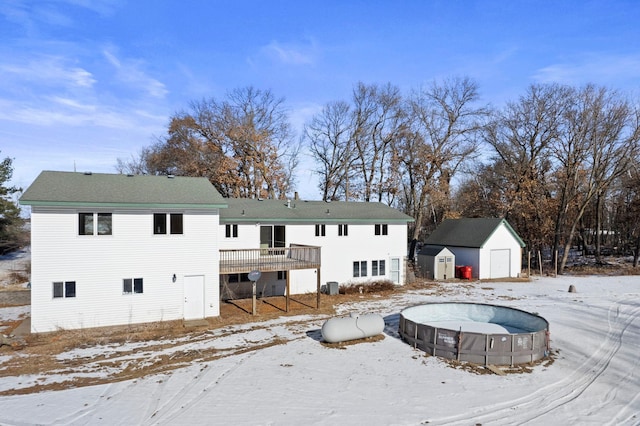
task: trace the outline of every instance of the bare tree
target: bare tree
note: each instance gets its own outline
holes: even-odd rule
[[[362,198],[366,201],[382,201],[384,195],[394,190],[395,176],[392,165],[392,143],[398,136],[402,127],[401,95],[398,88],[389,84],[382,86],[359,83],[354,90],[353,95],[354,104],[352,118],[352,136],[353,146],[357,160],[354,165],[358,172],[360,179]]]
[[[451,180],[465,161],[472,157],[476,152],[478,142],[476,137],[481,126],[481,121],[487,112],[486,108],[474,105],[479,98],[477,84],[468,78],[454,78],[413,91],[406,105],[407,114],[409,121],[397,139],[395,147],[403,176],[404,203],[408,213],[414,217],[416,222],[413,238],[418,238],[426,217],[436,226],[450,211],[450,188]]]
[[[564,270],[575,234],[588,206],[595,202],[596,220],[596,252],[599,260],[601,225],[600,213],[605,194],[609,189],[615,180],[627,172],[638,151],[638,145],[640,138],[640,130],[637,112],[633,111],[628,102],[621,97],[619,93],[600,87],[589,85],[575,92],[574,101],[565,116],[566,130],[560,144],[572,143],[573,151],[555,149],[557,158],[564,168],[577,168],[563,172],[568,179],[567,187],[574,203],[575,213],[567,224],[566,238],[560,267],[560,271]],[[568,161],[569,155],[576,157],[577,161]]]
[[[535,250],[549,244],[548,236],[553,234],[553,221],[550,212],[555,210],[555,203],[550,188],[550,181],[553,171],[553,165],[549,157],[550,146],[559,138],[562,116],[568,89],[558,85],[534,85],[516,102],[510,102],[494,116],[489,126],[485,127],[485,140],[492,148],[495,154],[492,170],[501,178],[494,181],[499,185],[498,190],[502,193],[503,214],[519,232],[531,249]]]
[[[345,102],[339,101],[327,103],[318,115],[314,116],[309,124],[305,126],[304,135],[313,157],[318,163],[317,173],[320,177],[319,188],[322,193],[322,200],[336,200],[343,198],[348,201],[349,181],[353,176],[353,166],[355,159],[351,136],[353,132],[351,125],[350,106]]]
[[[614,200],[615,210],[615,223],[617,233],[620,237],[620,243],[621,253],[625,254],[630,251],[633,253],[633,266],[637,268],[640,258],[640,158],[636,157],[626,173],[622,175],[618,181],[618,191]]]
[[[126,174],[141,175],[149,173],[145,160],[149,153],[151,149],[150,147],[143,147],[137,155],[132,154],[129,159],[117,158],[117,163],[115,169],[118,173],[122,174]]]

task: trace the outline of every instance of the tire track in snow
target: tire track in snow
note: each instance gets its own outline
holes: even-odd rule
[[[256,355],[258,351],[253,351],[240,355],[238,361],[232,366],[221,372],[217,372],[209,367],[201,369],[196,381],[190,383],[177,391],[175,396],[157,410],[148,419],[144,424],[176,424],[176,420],[190,407],[193,406],[209,395],[211,390],[244,364],[248,359]],[[195,396],[186,399],[196,387],[200,387]],[[216,372],[216,377],[209,380],[204,380]],[[203,386],[198,386],[200,382],[205,382]]]
[[[134,385],[130,384],[126,386],[120,386],[112,384],[108,384],[100,395],[99,395],[91,402],[84,403],[84,407],[74,411],[63,417],[59,417],[51,420],[48,424],[55,425],[69,425],[81,423],[89,423],[89,419],[91,419],[96,410],[95,407],[104,404],[104,402],[114,398],[115,401],[119,395],[125,392]],[[21,423],[10,422],[4,423],[0,418],[0,424],[11,424],[17,426],[29,426],[33,425],[33,422]]]
[[[525,424],[537,419],[571,403],[589,388],[594,382],[606,372],[622,345],[624,334],[632,323],[637,320],[640,312],[640,307],[634,307],[627,312],[621,309],[621,302],[616,303],[608,309],[608,331],[605,338],[597,350],[567,378],[539,389],[528,396],[492,405],[474,412],[462,415],[436,419],[424,420],[422,424],[434,425],[443,424],[468,424],[472,423],[507,424]],[[606,396],[597,407],[593,407],[589,411],[594,413],[611,401],[615,397],[614,393]],[[625,376],[624,381],[632,380],[633,369],[629,374]],[[634,412],[626,417],[632,417]],[[637,395],[631,402],[639,397]]]

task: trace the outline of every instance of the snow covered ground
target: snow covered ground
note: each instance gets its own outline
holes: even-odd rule
[[[31,257],[30,246],[23,249],[0,256],[0,290],[18,290],[26,288],[28,284],[28,278],[20,281],[17,276],[12,276],[12,273],[18,272],[25,276],[28,276],[29,265]]]
[[[288,317],[266,323],[247,324],[214,330],[193,341],[176,341],[172,347],[160,344],[153,350],[150,345],[82,347],[58,356],[78,361],[75,371],[60,372],[56,380],[87,374],[110,374],[106,369],[91,364],[103,354],[123,351],[122,363],[150,360],[160,352],[171,357],[171,350],[200,350],[213,347],[227,355],[212,361],[198,362],[173,371],[122,382],[64,390],[0,397],[0,425],[117,425],[245,424],[250,425],[508,425],[519,424],[542,425],[640,425],[640,276],[601,277],[538,278],[529,283],[491,283],[447,284],[448,292],[426,289],[400,293],[394,296],[340,306],[340,314],[377,312],[385,318],[384,339],[337,348],[322,346],[320,329],[326,317]],[[532,372],[502,376],[477,374],[452,367],[439,358],[429,357],[398,339],[397,329],[399,312],[407,306],[436,301],[463,301],[493,303],[537,313],[549,321],[555,362],[534,367]],[[0,379],[0,390],[24,387],[45,378],[7,375]],[[243,352],[243,349],[276,339],[285,343]],[[0,318],[10,319],[24,311],[0,309]],[[6,358],[20,353],[0,353],[0,372]],[[570,284],[576,285],[577,293],[567,292]]]

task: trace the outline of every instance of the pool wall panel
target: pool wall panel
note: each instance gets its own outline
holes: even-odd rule
[[[486,365],[513,365],[533,362],[545,357],[549,350],[549,323],[543,318],[521,310],[501,306],[478,304],[448,303],[446,304],[429,304],[408,308],[400,313],[399,332],[402,339],[414,347],[435,356]],[[483,321],[499,323],[509,329],[530,330],[526,332],[506,334],[489,334],[439,328],[415,320],[428,322],[431,317],[435,322],[447,319]],[[452,315],[447,315],[447,308]]]

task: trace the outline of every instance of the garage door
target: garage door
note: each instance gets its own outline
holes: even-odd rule
[[[499,250],[491,250],[490,257],[490,278],[502,278],[510,276],[510,249],[501,249]]]

